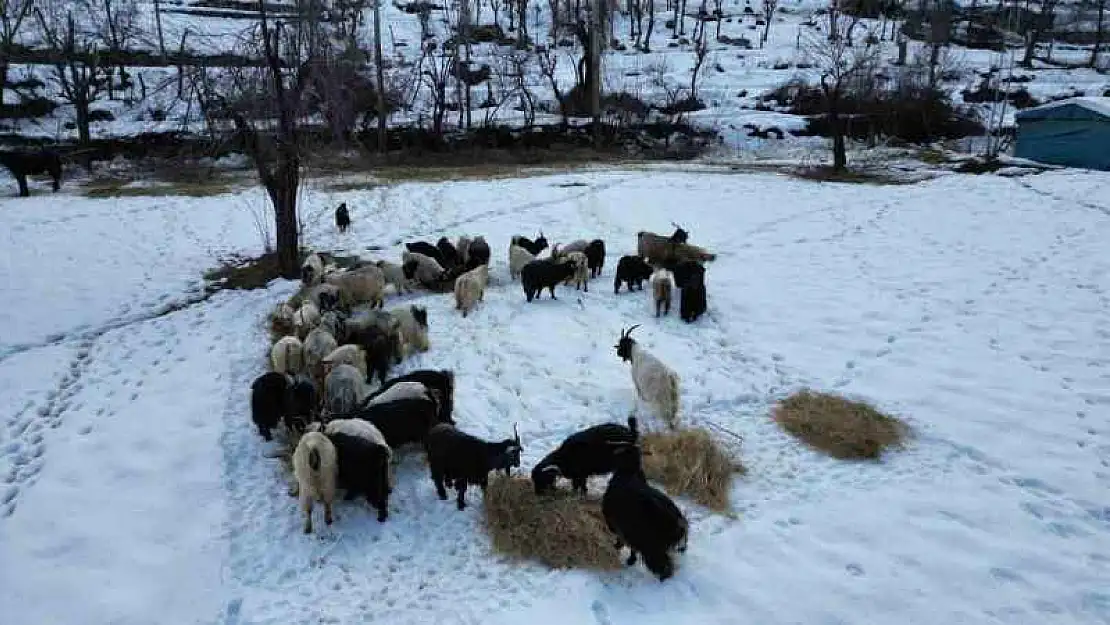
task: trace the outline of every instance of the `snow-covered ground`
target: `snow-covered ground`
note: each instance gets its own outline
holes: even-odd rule
[[[310,188],[304,201],[307,239],[318,248],[360,251],[379,244],[396,257],[400,240],[483,233],[495,249],[492,287],[473,315],[463,321],[445,294],[392,298],[388,307],[416,300],[430,309],[432,350],[403,366],[455,368],[460,426],[483,437],[503,436],[519,421],[526,469],[570,432],[589,424],[625,417],[634,399],[629,373],[612,348],[620,328],[640,322],[639,340],[681,373],[683,419],[713,422],[745,436],[741,454],[751,473],[734,482],[735,520],[680,502],[692,520],[691,544],[674,579],[661,585],[640,566],[613,574],[551,571],[494,557],[480,525],[480,504],[461,512],[438,500],[418,453],[406,454],[387,523],[379,524],[362,501],[339,504],[334,525],[306,537],[279,462],[249,422],[249,383],[265,369],[265,314],[296,286],[281,280],[266,290],[221,293],[196,304],[198,276],[227,252],[256,253],[260,246],[249,207],[263,200],[259,190],[209,198],[86,199],[64,193],[0,199],[0,229],[9,235],[0,270],[5,306],[0,352],[0,601],[5,625],[53,623],[568,623],[1110,623],[1110,271],[1110,175],[1061,171],[1019,178],[949,175],[907,187],[821,184],[775,175],[667,168],[602,170],[523,179],[407,184],[344,193]],[[909,448],[873,465],[835,461],[810,451],[779,431],[767,416],[770,402],[803,384],[864,397],[910,421],[917,433]],[[648,294],[611,293],[618,256],[634,249],[636,230],[667,231],[674,219],[721,256],[708,270],[710,314],[693,325],[653,316]],[[587,294],[559,288],[559,299],[526,304],[519,286],[508,281],[505,251],[510,234],[542,230],[553,242],[598,235],[609,242],[608,266]],[[345,236],[331,226],[331,208],[346,200],[355,224]]]

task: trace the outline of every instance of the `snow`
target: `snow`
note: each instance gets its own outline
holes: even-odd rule
[[[675,578],[661,585],[640,566],[611,574],[551,571],[493,556],[482,528],[480,502],[462,512],[437,499],[419,453],[403,452],[389,520],[381,525],[362,501],[338,504],[335,524],[307,537],[273,444],[263,442],[249,422],[248,384],[266,368],[265,314],[297,287],[282,279],[259,291],[199,294],[199,275],[225,253],[257,253],[261,245],[248,208],[260,190],[212,197],[83,198],[63,192],[0,200],[0,227],[12,234],[0,270],[6,302],[0,366],[0,597],[5,623],[292,623],[311,622],[568,623],[1104,623],[1110,620],[1110,509],[1104,499],[1110,479],[1110,262],[1104,251],[1110,228],[1106,173],[1059,170],[1016,178],[951,174],[908,186],[841,185],[717,168],[601,169],[515,179],[396,184],[342,193],[314,183],[303,194],[306,237],[314,247],[397,257],[403,240],[484,233],[495,254],[486,299],[464,321],[446,294],[392,297],[386,307],[417,302],[429,308],[431,349],[402,366],[452,368],[457,372],[457,418],[462,428],[486,438],[503,437],[519,422],[525,470],[574,430],[605,420],[623,420],[635,401],[629,371],[612,350],[619,329],[640,322],[639,341],[682,375],[682,420],[715,423],[744,436],[741,454],[751,473],[733,482],[734,519],[679,501],[693,523],[690,544]],[[767,418],[772,401],[804,385],[865,398],[911,422],[916,434],[910,446],[878,463],[839,462],[806,449]],[[609,287],[618,257],[634,249],[636,230],[667,231],[679,220],[695,242],[720,254],[707,273],[710,313],[693,325],[654,316],[649,294],[613,294]],[[567,288],[530,305],[507,275],[506,249],[510,235],[541,230],[553,242],[600,235],[609,245],[605,271],[585,294]],[[345,236],[334,231],[331,209],[345,200],[355,223]]]

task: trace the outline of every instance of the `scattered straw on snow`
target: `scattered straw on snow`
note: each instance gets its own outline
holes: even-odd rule
[[[729,495],[733,473],[745,471],[743,465],[732,457],[707,430],[700,428],[684,428],[673,431],[649,432],[643,434],[641,443],[645,453],[643,460],[644,470],[649,480],[660,483],[666,492],[673,496],[686,497],[717,512],[726,512],[729,507]]]
[[[841,459],[878,459],[887,448],[900,446],[909,434],[909,428],[902,422],[863,402],[850,400],[833,394],[817,392],[806,389],[798,392],[784,399],[774,407],[772,417],[786,431],[810,446]]]
[[[579,568],[597,570],[616,570],[622,567],[620,557],[615,545],[615,539],[606,527],[599,498],[590,497],[585,499],[567,490],[558,489],[552,494],[536,496],[531,480],[524,476],[492,475],[484,498],[484,525],[496,552],[518,559],[532,559],[554,569]]]

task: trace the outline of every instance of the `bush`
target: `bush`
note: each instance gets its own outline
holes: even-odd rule
[[[908,427],[897,419],[882,413],[870,405],[831,394],[802,390],[784,399],[775,406],[772,413],[773,419],[786,431],[811,447],[840,459],[879,459],[885,450],[902,445],[909,432]]]
[[[115,116],[110,111],[99,109],[94,109],[89,111],[88,117],[90,122],[115,121]]]

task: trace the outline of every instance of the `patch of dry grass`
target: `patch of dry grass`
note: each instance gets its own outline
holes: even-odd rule
[[[683,428],[674,431],[646,432],[642,434],[641,444],[644,451],[643,464],[645,473],[650,480],[660,483],[671,496],[688,497],[694,501],[716,512],[726,512],[729,508],[729,496],[732,478],[735,473],[743,473],[747,470],[725,450],[709,431],[702,428]]]
[[[258,257],[248,258],[234,256],[227,259],[218,267],[207,272],[204,277],[218,288],[223,289],[242,289],[247,290],[265,288],[271,281],[281,276],[276,252],[269,252]]]
[[[206,180],[161,182],[152,185],[130,186],[132,181],[119,179],[98,179],[88,182],[83,189],[86,197],[96,199],[130,197],[163,197],[174,196],[197,197],[208,197],[231,192],[237,187],[234,181],[218,176]]]
[[[804,389],[782,400],[773,408],[772,417],[786,431],[810,446],[840,459],[878,459],[886,449],[901,446],[910,433],[908,426],[896,418],[885,414],[866,403],[831,394]]]
[[[583,498],[566,490],[558,490],[554,493],[540,497],[535,494],[531,480],[524,476],[492,476],[484,497],[484,526],[491,539],[495,551],[513,558],[535,560],[554,569],[576,568],[603,571],[621,569],[621,558],[614,544],[615,539],[606,527],[599,498]]]

